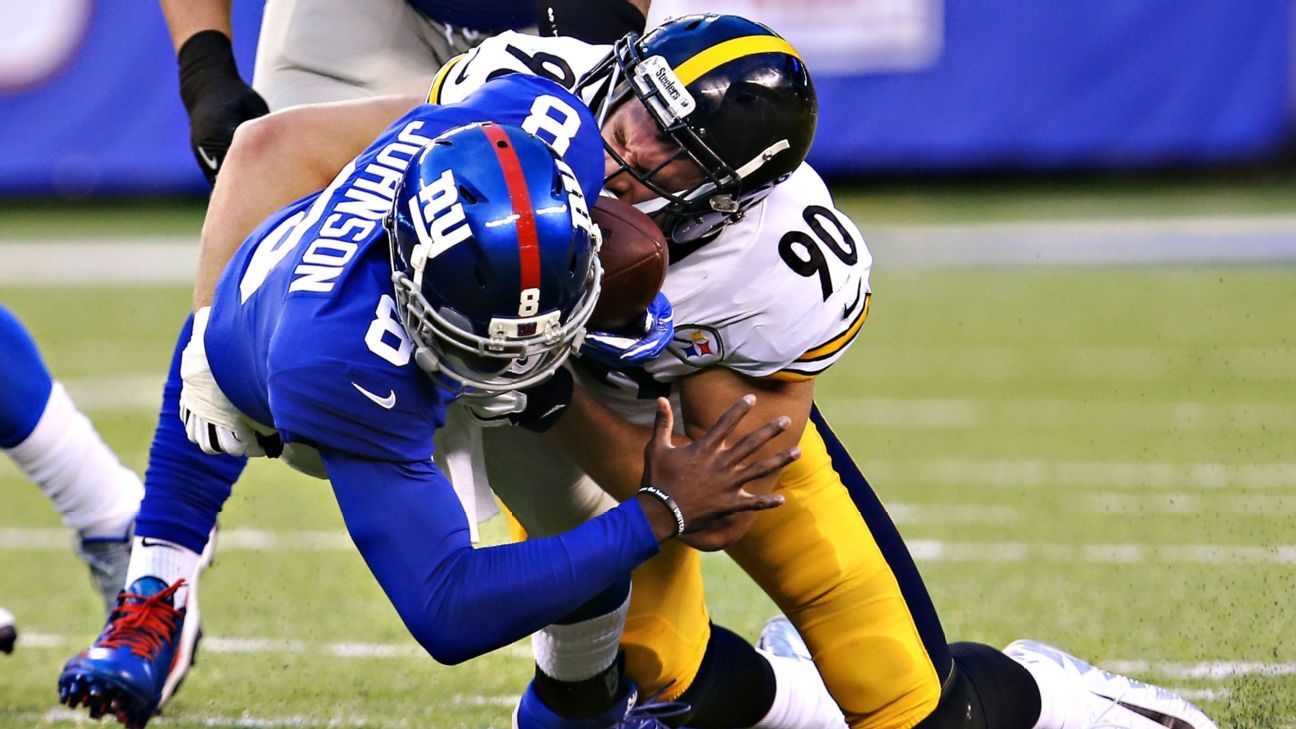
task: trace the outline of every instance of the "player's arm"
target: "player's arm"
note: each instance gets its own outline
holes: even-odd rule
[[[757,399],[749,419],[734,431],[730,441],[736,441],[752,431],[751,424],[763,422],[770,418],[784,416],[790,419],[789,426],[763,446],[755,456],[760,457],[796,446],[805,430],[814,396],[814,379],[796,382],[750,377],[724,367],[712,367],[681,379],[679,385],[686,434],[694,438],[708,429],[721,417],[728,402],[746,392],[757,393]],[[719,525],[706,533],[687,539],[690,545],[703,550],[720,549],[740,535],[750,526],[754,514],[735,514],[725,519],[726,525]],[[779,475],[774,473],[750,483],[745,487],[753,494],[772,493]]]
[[[612,44],[630,31],[643,33],[651,0],[537,0],[537,14],[539,31],[541,36],[569,36],[592,44]]]
[[[231,15],[232,0],[159,0],[175,50],[178,52],[187,40],[197,33],[206,30],[214,30],[224,34],[227,38],[232,36]]]
[[[689,445],[677,448],[670,445],[671,411],[664,399],[659,401],[657,422],[640,461],[644,480],[659,490],[654,494],[642,493],[600,516],[555,537],[479,549],[471,548],[467,522],[452,487],[429,460],[399,463],[366,459],[323,447],[320,451],[349,531],[370,568],[414,636],[439,661],[453,664],[501,647],[563,617],[657,552],[657,544],[689,530],[705,531],[717,519],[740,510],[770,508],[782,502],[778,497],[751,497],[742,485],[790,463],[797,455],[795,450],[752,461],[752,455],[787,425],[782,420],[766,424],[726,448],[725,444],[751,407],[750,397],[733,404],[712,428]]]
[[[571,400],[558,419],[543,433],[545,440],[560,450],[606,491],[620,502],[634,497],[640,485],[642,465],[638,446],[650,436],[650,429],[629,422],[602,404],[584,387],[577,385],[572,390]],[[689,439],[673,436],[672,441],[679,445],[686,444]]]
[[[249,86],[239,74],[232,51],[231,0],[161,0],[161,5],[177,56],[181,96],[189,118],[191,151],[208,182],[213,184],[229,148],[234,131],[243,122],[266,114],[270,110],[261,96]]]
[[[681,379],[681,395],[688,438],[674,437],[677,444],[686,443],[715,424],[729,404],[746,393],[757,394],[752,416],[728,440],[735,442],[752,430],[754,425],[783,416],[790,418],[787,429],[763,447],[761,456],[795,447],[805,427],[813,397],[813,381],[786,382],[748,377],[728,369],[715,367]],[[648,429],[632,424],[596,400],[587,390],[579,386],[573,389],[571,402],[561,416],[544,434],[546,439],[561,450],[604,489],[620,501],[633,497],[639,486],[641,462],[637,457],[637,445],[647,437]],[[751,523],[749,516],[729,517],[727,525],[709,530],[707,536],[688,536],[685,541],[699,549],[714,550],[733,540]],[[754,482],[749,486],[752,493],[770,493],[778,476],[773,475]]]
[[[289,203],[326,186],[339,171],[389,125],[420,102],[416,96],[393,96],[295,107],[246,123],[238,129],[210,202],[204,224],[194,296],[195,309],[210,305],[217,279],[239,245],[264,219]]]

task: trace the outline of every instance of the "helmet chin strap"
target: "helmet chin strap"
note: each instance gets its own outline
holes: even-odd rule
[[[740,179],[744,179],[748,177],[756,171],[780,152],[790,148],[790,142],[786,139],[781,139],[768,147],[750,161],[735,171]]]
[[[611,64],[610,74],[607,84],[607,91],[603,98],[602,104],[598,114],[597,121],[598,128],[601,130],[611,109],[614,105],[613,98],[616,87],[618,74],[620,69],[619,64],[614,61]]]
[[[650,215],[660,211],[669,204],[666,199],[659,197],[654,198],[634,204],[634,207],[645,214]]]
[[[431,349],[421,345],[416,347],[414,357],[417,365],[426,372],[431,373],[435,373],[441,369],[440,360]]]

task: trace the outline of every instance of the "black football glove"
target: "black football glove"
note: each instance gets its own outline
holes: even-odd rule
[[[647,20],[642,12],[626,0],[536,0],[539,35],[544,36],[562,36],[573,37],[591,44],[612,44],[631,31],[643,34]]]
[[[232,52],[231,40],[224,34],[215,30],[205,30],[191,36],[183,45],[178,54],[181,96],[190,120],[190,142],[194,156],[207,180],[213,185],[229,148],[236,127],[244,121],[267,114],[269,110],[265,101],[239,75]]]

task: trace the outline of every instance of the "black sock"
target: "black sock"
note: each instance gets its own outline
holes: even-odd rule
[[[1034,680],[1026,669],[1000,651],[983,644],[963,642],[949,645],[955,666],[936,710],[919,724],[915,729],[1032,729],[1039,717],[1041,706],[1039,692]]]
[[[684,722],[691,729],[728,729],[752,726],[767,715],[774,701],[776,685],[774,672],[767,659],[760,655],[751,644],[725,628],[713,624],[709,641],[697,676],[690,687],[679,699],[693,706],[693,711]]]
[[[550,710],[563,717],[575,719],[593,718],[608,710],[618,696],[624,659],[623,654],[619,654],[616,661],[603,671],[591,678],[576,682],[560,681],[547,675],[537,666],[535,672],[534,687],[537,695]]]
[[[624,655],[619,652],[612,664],[594,676],[580,681],[562,681],[549,676],[536,666],[534,683],[536,694],[549,709],[560,716],[575,719],[592,718],[598,716],[611,707],[614,701],[620,694],[621,677],[623,673]],[[607,588],[559,621],[563,625],[579,623],[610,613],[621,606],[629,595],[630,581],[628,576]]]

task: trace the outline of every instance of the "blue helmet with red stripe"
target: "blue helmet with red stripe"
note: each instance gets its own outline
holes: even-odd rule
[[[600,239],[574,173],[547,143],[517,127],[486,122],[457,128],[439,136],[412,161],[397,188],[392,212],[387,221],[396,298],[407,331],[415,346],[415,360],[427,372],[481,392],[495,392],[525,387],[548,377],[565,359],[595,307],[601,275],[597,252]]]

